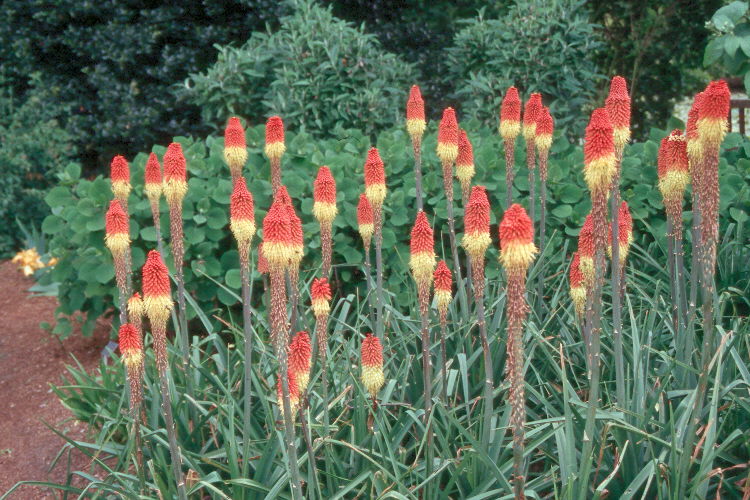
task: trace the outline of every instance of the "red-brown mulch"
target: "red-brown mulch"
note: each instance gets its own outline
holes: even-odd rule
[[[0,261],[0,365],[0,472],[0,497],[19,481],[30,480],[64,482],[66,477],[67,455],[49,472],[49,466],[66,441],[45,427],[44,421],[73,439],[83,439],[87,433],[85,424],[72,420],[69,410],[64,408],[50,388],[50,384],[61,384],[66,364],[74,364],[73,356],[87,368],[92,369],[98,365],[101,351],[108,341],[109,324],[99,324],[92,338],[86,338],[77,332],[61,343],[56,337],[40,328],[40,321],[54,322],[55,297],[30,297],[28,291],[34,280],[23,276],[13,263]],[[13,500],[55,498],[61,496],[39,487],[23,486],[9,497]],[[84,455],[76,452],[73,456],[72,470],[89,470],[90,460]]]

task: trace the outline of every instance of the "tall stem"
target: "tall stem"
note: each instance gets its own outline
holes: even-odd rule
[[[547,173],[547,152],[544,151],[540,153],[540,180],[541,184],[540,189],[541,202],[540,211],[540,233],[539,246],[540,254],[543,258],[545,250],[546,228],[546,223]],[[539,273],[537,284],[537,290],[538,302],[542,308],[545,305],[544,296],[544,277],[543,273]]]
[[[425,413],[424,418],[427,436],[427,456],[425,464],[425,478],[429,477],[432,472],[432,463],[434,454],[432,430],[431,431],[430,420],[432,409],[432,364],[430,350],[429,311],[429,285],[418,286],[420,317],[421,315],[421,333],[423,368],[424,404]],[[430,498],[429,489],[429,483],[425,488],[425,498]]]
[[[465,284],[462,278],[461,265],[459,258],[458,249],[456,238],[454,213],[453,204],[454,199],[453,190],[452,163],[444,161],[442,166],[443,172],[443,180],[446,197],[446,203],[449,231],[451,249],[459,299],[463,312],[468,315],[469,311]]]
[[[320,225],[322,260],[322,275],[327,278],[330,276],[332,260],[332,224],[329,222],[320,223]]]
[[[373,282],[371,268],[370,247],[369,242],[364,248],[365,257],[364,261],[365,275],[367,287],[367,299],[371,321],[375,321],[376,319],[374,315],[375,312],[373,304],[373,296],[375,292],[375,286]]]
[[[447,404],[447,359],[446,346],[447,322],[446,313],[440,312],[440,339],[441,361],[441,397],[444,404]]]
[[[421,162],[421,139],[413,136],[412,142],[415,166],[414,168],[415,172],[415,184],[417,208],[418,211],[423,209],[423,196]]]
[[[241,258],[240,263],[240,269],[242,284],[243,314],[244,354],[244,401],[243,424],[243,475],[247,477],[249,470],[249,457],[251,426],[252,402],[252,392],[251,388],[252,382],[252,347],[253,335],[251,321],[252,289],[250,285],[250,267],[246,253],[245,258]]]
[[[515,139],[506,139],[504,142],[504,146],[506,169],[506,200],[505,209],[509,208],[512,203],[512,188],[514,180],[515,144]]]
[[[535,204],[536,206],[535,191],[536,187],[535,176],[536,161],[535,154],[535,146],[533,142],[529,141],[527,144],[527,157],[528,179],[530,197],[529,204],[529,215],[532,222],[532,230],[534,230],[535,222]],[[535,241],[533,237],[531,241]]]
[[[280,158],[270,158],[271,178],[272,188],[274,193],[282,185],[281,178],[281,162]]]
[[[480,334],[483,356],[485,381],[484,386],[484,397],[485,401],[483,419],[483,426],[482,443],[485,450],[488,450],[489,446],[493,439],[492,424],[494,389],[494,385],[491,354],[486,327],[486,318],[484,304],[484,262],[478,259],[476,262],[472,262],[472,276],[474,295],[477,313],[477,321]]]
[[[620,204],[619,175],[615,175],[611,195],[612,233],[612,261],[611,278],[613,321],[613,337],[616,379],[616,394],[619,408],[626,408],[626,396],[622,331],[621,302],[620,288],[621,268],[619,241],[619,208]],[[621,156],[618,154],[618,173]]]
[[[166,427],[173,470],[178,492],[178,498],[181,500],[187,500],[186,488],[181,465],[181,457],[179,448],[177,444],[175,427],[172,412],[171,401],[167,371],[160,371],[160,377],[162,397],[162,407],[164,414]]]
[[[524,499],[525,479],[524,463],[525,437],[524,427],[526,418],[525,401],[523,330],[523,323],[528,311],[528,307],[524,298],[525,292],[525,271],[516,270],[508,272],[507,304],[508,338],[507,348],[508,372],[510,383],[510,391],[509,395],[511,410],[510,424],[512,429],[513,437],[514,480],[513,480],[515,499]]]

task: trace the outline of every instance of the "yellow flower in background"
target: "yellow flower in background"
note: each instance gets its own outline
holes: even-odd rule
[[[25,276],[32,276],[36,270],[46,267],[53,267],[57,262],[57,258],[52,258],[45,264],[42,260],[35,247],[32,248],[20,251],[12,258],[11,262],[18,265],[20,270],[24,273]]]

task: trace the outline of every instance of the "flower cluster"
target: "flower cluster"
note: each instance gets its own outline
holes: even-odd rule
[[[533,242],[533,228],[531,220],[521,205],[513,203],[505,213],[499,225],[500,251],[499,260],[507,272],[526,272],[538,251]]]
[[[410,251],[410,265],[413,277],[418,287],[422,289],[427,288],[431,285],[436,262],[436,258],[434,248],[434,237],[433,232],[426,215],[424,211],[420,210],[417,215],[414,225],[411,232]]]
[[[484,186],[473,186],[470,197],[465,210],[465,231],[463,236],[462,245],[473,262],[480,262],[491,243],[490,230],[490,207],[485,188]]]
[[[377,397],[377,394],[384,384],[385,380],[383,368],[383,361],[382,346],[379,339],[370,333],[368,333],[362,342],[361,347],[361,380],[364,386],[368,391],[373,399]]]
[[[421,95],[420,88],[416,85],[412,85],[406,107],[406,128],[413,141],[417,142],[420,141],[424,133],[426,126],[424,103]]]
[[[177,204],[181,204],[188,190],[187,179],[186,160],[182,151],[182,146],[178,143],[174,142],[169,145],[163,158],[164,168],[164,182],[163,191],[167,200],[170,205]]]
[[[511,86],[507,90],[501,104],[500,117],[500,124],[499,129],[501,137],[507,141],[512,141],[516,139],[521,130],[521,103],[517,87]]]

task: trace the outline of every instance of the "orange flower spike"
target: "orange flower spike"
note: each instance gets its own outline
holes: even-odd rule
[[[533,228],[531,220],[522,206],[518,204],[512,204],[505,213],[499,225],[500,249],[499,260],[507,272],[519,271],[525,273],[538,251],[533,242]]]
[[[182,147],[179,143],[173,142],[168,147],[163,159],[164,167],[164,180],[163,191],[169,204],[181,204],[188,190],[187,179],[187,171],[186,160],[182,151]]]
[[[543,107],[538,116],[535,129],[535,145],[539,151],[548,152],[552,144],[554,129],[554,121],[552,116],[550,113],[549,108]]]
[[[587,214],[584,223],[579,233],[578,240],[578,251],[580,262],[580,269],[585,279],[586,285],[593,283],[594,277],[594,253],[593,218],[591,214]]]
[[[372,206],[373,210],[379,209],[382,205],[387,194],[386,179],[384,164],[376,147],[372,147],[369,151],[364,167],[365,186],[366,186],[365,192],[369,201]]]
[[[441,121],[438,128],[437,155],[444,164],[452,164],[457,158],[459,151],[459,129],[454,109],[450,107],[444,109]]]
[[[372,206],[365,193],[361,193],[359,201],[357,211],[358,230],[363,240],[365,248],[369,248],[373,233],[374,233],[374,216]]]
[[[523,121],[523,133],[524,137],[528,143],[534,143],[536,134],[536,124],[538,119],[539,113],[541,113],[543,105],[542,103],[541,94],[537,93],[532,93],[526,103],[524,108]]]
[[[452,299],[452,274],[445,261],[441,260],[437,265],[434,274],[434,284],[436,304],[438,310],[441,316],[447,315],[447,311]]]
[[[120,258],[125,255],[130,245],[129,228],[129,221],[128,216],[123,209],[120,201],[116,199],[110,201],[110,205],[105,217],[105,243],[107,247],[112,253],[115,258]]]
[[[288,265],[294,251],[291,230],[291,224],[289,219],[288,208],[284,203],[276,199],[272,204],[267,213],[263,221],[263,236],[262,253],[266,260],[270,270],[279,269],[285,269]]]
[[[574,304],[575,309],[578,316],[583,316],[585,310],[586,294],[587,294],[586,290],[585,279],[580,267],[580,261],[579,252],[575,252],[573,256],[571,263],[569,274],[570,290],[570,297]]]
[[[697,124],[699,110],[703,92],[699,92],[695,97],[689,112],[686,127],[687,150],[690,161],[690,169],[692,177],[696,177],[696,167],[701,161],[703,154],[703,148],[699,136]]]
[[[303,256],[304,248],[304,236],[301,221],[293,207],[292,201],[285,186],[282,185],[278,187],[274,196],[274,201],[278,201],[286,208],[288,216],[288,221],[290,233],[290,245],[291,251],[289,263],[290,266],[298,266]]]
[[[593,112],[585,133],[584,152],[584,178],[592,194],[603,191],[608,192],[616,172],[615,146],[613,136],[613,129],[606,108],[597,108]]]
[[[368,333],[362,342],[361,347],[361,380],[364,386],[368,391],[373,399],[377,398],[377,394],[384,384],[385,380],[383,368],[383,361],[382,346],[379,339],[370,333]]]
[[[122,204],[127,204],[128,197],[131,190],[129,165],[126,159],[122,155],[117,155],[112,160],[110,166],[110,177],[112,185],[112,191],[116,199],[120,200]]]
[[[471,181],[475,174],[475,169],[473,151],[472,145],[465,130],[459,130],[458,149],[458,155],[456,159],[456,175],[461,185],[463,194],[468,198]]]
[[[477,262],[484,258],[485,252],[491,243],[490,230],[490,207],[484,186],[473,186],[469,200],[466,206],[464,218],[465,222],[465,231],[463,236],[462,245],[473,262]]]
[[[505,140],[515,140],[521,131],[521,103],[518,91],[516,87],[512,86],[508,88],[501,104],[500,117],[500,124],[499,129],[501,137]]]
[[[283,155],[285,151],[285,138],[284,125],[282,119],[278,116],[272,116],[267,120],[265,132],[265,153],[268,158],[274,160],[279,160]]]
[[[309,334],[304,331],[299,331],[293,338],[289,346],[289,370],[294,376],[299,393],[303,395],[308,385],[310,376],[312,349]]]
[[[140,367],[143,361],[143,347],[140,335],[135,326],[129,323],[125,323],[119,327],[118,341],[119,347],[122,357],[123,363],[129,367]]]
[[[162,259],[161,255],[155,250],[151,250],[148,255],[142,270],[143,308],[152,325],[158,325],[165,326],[173,306],[171,294],[170,280],[168,270]]]
[[[687,141],[681,130],[677,129],[671,132],[669,136],[663,139],[661,145],[659,152],[658,173],[659,178],[658,186],[667,204],[671,201],[679,204],[690,181],[689,167],[689,163],[687,151]]]
[[[287,370],[287,375],[290,403],[290,408],[292,415],[295,415],[300,403],[300,391],[297,383],[297,379],[291,369]],[[281,415],[284,416],[283,394],[281,378],[277,378],[277,401]]]
[[[162,175],[161,166],[155,153],[151,152],[145,166],[144,179],[144,191],[147,197],[152,204],[157,204],[161,196],[163,188],[162,182]]]
[[[330,312],[330,303],[332,296],[329,281],[325,278],[314,278],[311,287],[311,296],[313,313],[316,319],[327,317]]]
[[[230,200],[230,228],[240,248],[246,252],[256,231],[254,215],[254,203],[252,195],[247,189],[244,177],[239,176],[235,182],[232,194]]]
[[[223,153],[225,161],[229,167],[233,178],[237,178],[242,174],[242,170],[248,158],[245,131],[238,117],[231,117],[228,121],[225,129],[224,138],[224,149]]]
[[[413,142],[420,142],[426,127],[424,103],[421,95],[420,88],[416,85],[412,85],[406,107],[406,125],[407,131],[411,137]]]
[[[321,166],[314,182],[314,193],[313,214],[320,224],[331,224],[337,215],[336,196],[337,196],[335,180],[330,170],[327,166]]]
[[[698,115],[696,125],[698,132],[699,138],[704,148],[718,148],[728,130],[728,117],[730,109],[730,92],[727,83],[723,80],[717,80],[710,83],[703,93],[698,110]]]
[[[410,250],[410,266],[413,277],[419,288],[428,288],[432,284],[433,274],[436,264],[436,259],[434,249],[434,234],[424,211],[420,210],[417,215],[414,226],[411,231]]]
[[[623,265],[627,257],[634,238],[633,237],[633,220],[627,203],[623,201],[620,206],[618,212],[618,238],[620,262]]]
[[[609,94],[605,102],[605,106],[610,120],[613,127],[613,137],[616,150],[620,154],[629,140],[631,133],[630,129],[631,109],[631,103],[625,79],[620,76],[614,76],[611,81]]]

